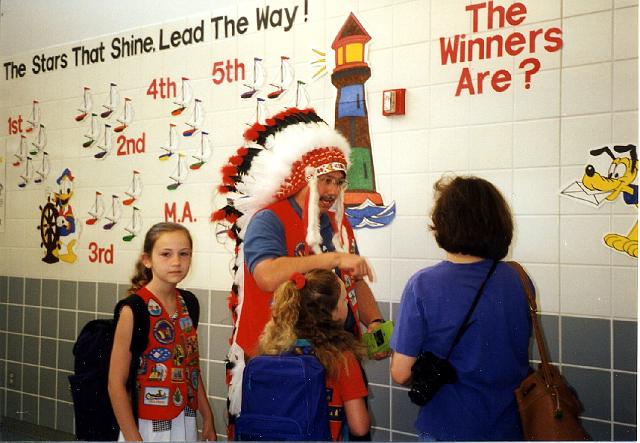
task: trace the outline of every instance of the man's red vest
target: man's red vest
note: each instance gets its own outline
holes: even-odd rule
[[[169,420],[179,415],[187,405],[194,410],[198,409],[197,397],[199,370],[199,356],[196,330],[189,315],[185,302],[176,289],[176,318],[172,319],[155,296],[147,289],[143,287],[136,292],[146,302],[150,321],[149,328],[148,345],[142,356],[137,378],[138,390],[138,412],[140,419]]]
[[[245,263],[244,268],[244,293],[241,313],[238,321],[236,341],[246,354],[252,356],[257,353],[257,346],[259,337],[271,316],[270,306],[272,298],[272,292],[263,291],[257,284]],[[280,221],[284,229],[286,244],[287,255],[291,257],[302,256],[312,253],[306,243],[306,227],[302,219],[292,206],[288,199],[284,199],[264,208],[272,211]],[[357,308],[357,301],[355,291],[355,279],[345,273],[340,272],[340,277],[345,283],[349,301],[349,305],[355,319],[354,334],[360,336],[360,323]],[[342,224],[347,234],[348,251],[355,254],[355,237],[346,217]],[[333,230],[336,231],[335,226],[334,213],[328,212]]]

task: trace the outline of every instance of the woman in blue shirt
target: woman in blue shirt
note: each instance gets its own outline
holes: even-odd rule
[[[419,271],[410,278],[403,292],[399,314],[391,344],[393,350],[391,376],[399,384],[411,384],[411,369],[419,354],[429,351],[441,358],[446,357],[479,288],[489,272],[494,261],[498,261],[496,268],[488,278],[478,303],[468,322],[468,327],[454,348],[449,359],[457,374],[457,382],[444,384],[430,401],[420,409],[416,426],[422,440],[474,441],[485,440],[523,440],[514,391],[528,373],[528,346],[531,328],[526,297],[518,273],[507,264],[499,261],[506,256],[513,234],[513,221],[508,205],[501,194],[491,183],[476,177],[456,177],[452,179],[440,179],[434,186],[436,199],[430,227],[439,246],[446,251],[446,260]]]

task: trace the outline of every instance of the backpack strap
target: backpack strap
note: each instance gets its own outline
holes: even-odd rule
[[[126,305],[131,308],[134,316],[134,327],[130,350],[132,353],[132,360],[137,360],[142,353],[146,348],[148,344],[149,324],[149,314],[146,304],[142,298],[136,294],[132,294],[117,303],[114,314],[114,322],[117,326],[122,307]]]
[[[182,289],[178,289],[185,302],[188,311],[195,328],[196,330],[199,322],[200,308],[199,303],[197,297],[192,292]]]
[[[138,417],[137,410],[137,405],[136,375],[140,357],[145,350],[148,344],[148,337],[150,325],[148,308],[144,300],[136,294],[132,294],[117,303],[114,312],[114,324],[116,327],[123,306],[129,306],[132,310],[134,318],[134,325],[130,347],[131,355],[131,359],[127,384],[127,391],[131,393],[132,399],[132,408],[135,419]]]

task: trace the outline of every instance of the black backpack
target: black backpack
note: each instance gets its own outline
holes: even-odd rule
[[[125,304],[132,309],[134,316],[134,329],[130,348],[132,355],[127,388],[132,395],[133,416],[137,417],[137,407],[135,383],[139,359],[148,345],[149,315],[147,307],[143,299],[134,293],[117,303],[113,319],[99,319],[88,322],[81,331],[73,347],[74,361],[74,374],[69,376],[74,408],[76,439],[83,441],[114,441],[118,439],[119,429],[108,394],[108,371],[115,329],[122,308]],[[191,292],[180,290],[195,328],[197,328],[199,317],[199,306],[196,296]]]

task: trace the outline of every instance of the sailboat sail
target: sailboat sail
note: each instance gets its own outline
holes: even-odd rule
[[[119,221],[121,216],[122,210],[118,195],[113,194],[112,197],[111,210],[106,216],[105,214],[105,219],[108,221],[103,227],[104,230],[111,230]]]
[[[30,150],[30,154],[34,156],[36,155],[46,147],[47,141],[47,135],[45,126],[43,124],[39,124],[37,134],[32,144],[34,148]]]
[[[180,185],[184,183],[188,175],[188,169],[184,158],[185,154],[179,151],[178,155],[177,164],[176,168],[173,173],[169,178],[172,180],[172,184],[167,185],[167,190],[176,190]]]
[[[31,181],[33,173],[33,167],[31,163],[32,159],[30,156],[26,156],[25,163],[25,168],[23,172],[20,176],[21,181],[18,183],[18,187],[23,188],[25,188],[27,184]]]
[[[278,83],[272,83],[270,84],[276,88],[276,90],[268,94],[268,99],[273,99],[277,98],[290,88],[294,80],[294,71],[292,66],[289,61],[289,57],[281,56],[280,71],[280,79]]]
[[[127,198],[122,201],[123,205],[128,206],[134,203],[138,199],[142,192],[143,185],[141,176],[139,171],[135,170],[133,172],[131,185],[127,191],[125,191]]]
[[[39,164],[39,168],[35,170],[35,174],[36,178],[34,180],[35,183],[42,183],[48,177],[50,170],[50,163],[48,154],[46,151],[42,151],[41,161]]]
[[[101,219],[104,213],[104,206],[102,198],[102,193],[99,191],[95,191],[95,197],[94,204],[88,212],[90,218],[86,220],[86,225],[94,225],[97,221]]]
[[[202,102],[200,99],[196,98],[194,100],[194,108],[191,120],[186,122],[187,125],[190,126],[190,129],[184,131],[183,136],[187,137],[192,136],[195,132],[201,128],[204,121],[204,112]]]
[[[104,104],[103,107],[106,108],[106,111],[102,112],[101,115],[102,118],[107,118],[111,116],[113,112],[117,109],[119,102],[119,95],[116,83],[110,83],[109,96],[109,100],[108,104]]]
[[[142,229],[142,218],[140,212],[138,208],[134,206],[132,209],[132,215],[130,223],[123,229],[128,233],[122,237],[123,241],[129,242],[138,235],[139,235]]]
[[[299,109],[304,109],[308,107],[310,102],[310,97],[308,92],[306,89],[306,83],[299,80],[297,81],[296,92],[295,107]]]
[[[134,116],[134,112],[132,103],[130,98],[125,97],[124,101],[124,109],[122,118],[118,118],[117,121],[121,124],[114,128],[114,132],[119,133],[126,129],[132,121]]]
[[[26,158],[27,154],[27,140],[26,136],[22,135],[21,134],[20,143],[18,149],[16,153],[13,154],[16,159],[12,164],[15,167],[19,167]]]
[[[199,169],[210,159],[212,152],[211,144],[208,133],[202,130],[201,135],[200,145],[196,154],[191,155],[196,161],[190,165],[190,169],[195,170]]]
[[[269,114],[266,106],[265,99],[258,97],[256,100],[256,104],[255,111],[250,120],[244,124],[251,126],[257,122],[264,125],[266,117],[271,114]]]
[[[193,100],[193,96],[192,89],[189,78],[185,77],[182,77],[181,80],[180,97],[173,101],[178,107],[171,112],[171,116],[177,116],[181,114],[186,108],[190,106]]]
[[[33,100],[32,105],[32,110],[30,115],[27,121],[28,125],[25,131],[28,133],[30,133],[40,125],[41,119],[41,112],[38,100]]]
[[[74,119],[79,122],[85,120],[89,115],[92,109],[92,100],[90,90],[90,88],[85,86],[84,88],[83,99],[81,106],[77,110],[81,112]]]
[[[255,57],[254,56],[253,74],[253,81],[250,83],[244,83],[244,85],[250,89],[241,94],[241,98],[249,98],[253,97],[255,93],[263,87],[266,80],[266,72],[261,58]]]
[[[104,136],[103,143],[97,146],[100,151],[93,156],[97,159],[102,159],[112,151],[113,147],[113,138],[112,136],[111,125],[105,124],[104,132]]]
[[[159,147],[164,151],[159,157],[159,160],[164,161],[171,157],[177,150],[179,146],[179,139],[176,127],[176,125],[170,123],[169,136],[168,143],[164,146]]]
[[[98,117],[96,113],[91,113],[91,116],[89,124],[89,131],[83,136],[89,140],[84,142],[82,146],[85,148],[89,147],[97,141],[100,135],[99,130],[99,126]]]

